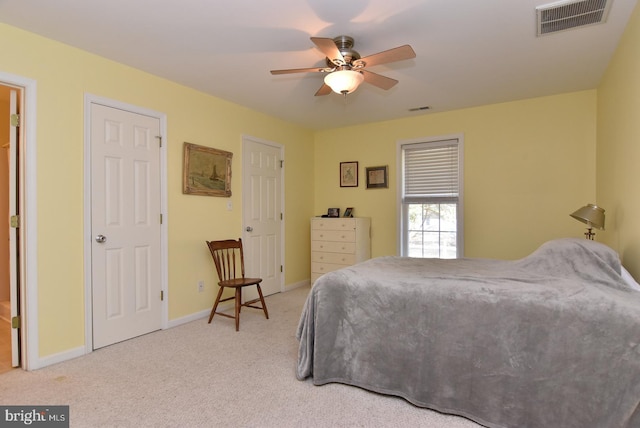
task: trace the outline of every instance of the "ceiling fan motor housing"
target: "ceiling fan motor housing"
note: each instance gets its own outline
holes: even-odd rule
[[[352,37],[343,35],[334,38],[333,40],[344,59],[345,64],[342,64],[341,60],[337,58],[337,63],[332,59],[327,57],[326,62],[329,67],[342,66],[349,66],[345,69],[350,69],[354,65],[353,61],[360,59],[361,57],[359,53],[353,49],[354,44],[354,40]]]

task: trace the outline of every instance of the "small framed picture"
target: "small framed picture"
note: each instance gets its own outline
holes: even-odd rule
[[[353,217],[353,208],[351,207],[347,207],[344,212],[343,217],[349,217],[347,218]]]
[[[340,187],[358,187],[358,162],[354,161],[349,162],[340,162]]]
[[[367,189],[374,188],[388,188],[388,166],[378,166],[374,167],[366,167],[366,185]]]
[[[338,208],[329,208],[328,211],[328,217],[339,217],[340,209]]]

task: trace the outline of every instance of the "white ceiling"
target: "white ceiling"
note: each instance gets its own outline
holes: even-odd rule
[[[598,85],[637,0],[614,0],[607,22],[536,38],[536,7],[553,1],[535,0],[155,0],[0,0],[0,21],[117,61],[213,95],[312,129],[321,129],[426,114],[468,107],[594,88]],[[418,56],[414,59],[372,67],[371,71],[399,80],[398,84],[387,92],[365,83],[345,100],[341,95],[313,96],[322,83],[321,73],[270,75],[270,69],[297,68],[324,66],[324,56],[310,40],[311,36],[331,38],[347,34],[355,39],[355,49],[364,56],[409,43]],[[430,106],[430,111],[410,112],[410,108]]]

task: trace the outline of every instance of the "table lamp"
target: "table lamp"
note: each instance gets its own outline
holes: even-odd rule
[[[570,216],[586,224],[587,226],[587,232],[585,232],[585,237],[590,240],[594,240],[595,233],[592,231],[593,227],[604,231],[605,219],[605,210],[602,208],[594,204],[588,204],[580,208],[571,214]]]

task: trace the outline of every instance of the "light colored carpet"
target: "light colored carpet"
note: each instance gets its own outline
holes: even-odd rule
[[[338,384],[314,386],[310,380],[298,381],[295,376],[297,350],[296,327],[309,288],[301,288],[267,297],[270,319],[266,320],[261,310],[244,309],[241,315],[240,332],[235,332],[233,320],[216,316],[210,325],[203,319],[170,329],[153,333],[98,350],[86,356],[31,372],[16,369],[0,376],[0,403],[4,405],[70,405],[70,427],[383,427],[471,428],[480,426],[466,419],[442,414],[414,406],[402,399],[376,394],[354,387]]]

